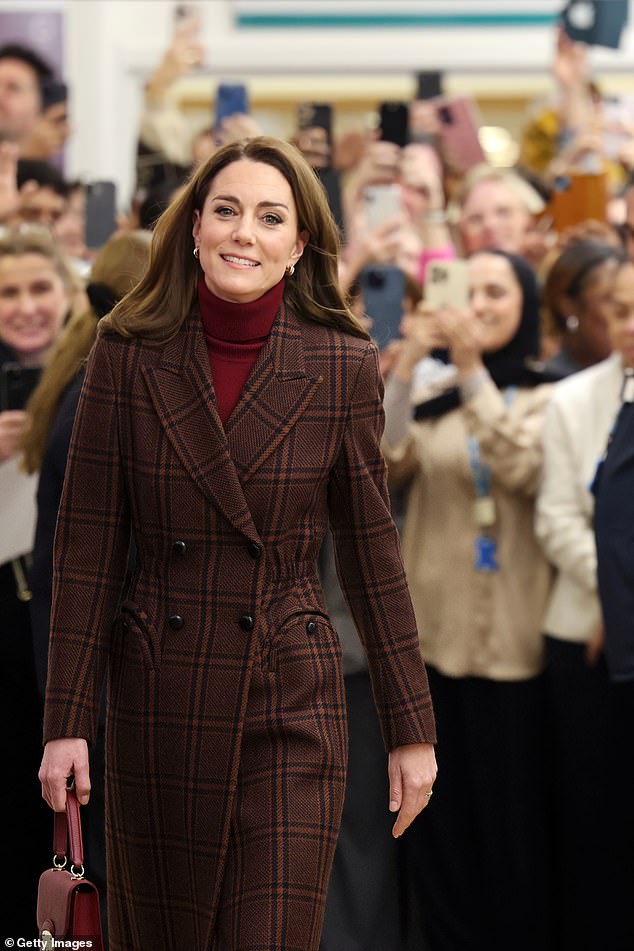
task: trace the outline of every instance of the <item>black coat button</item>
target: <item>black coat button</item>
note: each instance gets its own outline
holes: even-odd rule
[[[180,555],[184,554],[186,550],[186,543],[181,540],[176,540],[173,545],[173,552]]]
[[[241,627],[244,631],[250,631],[253,629],[255,622],[253,617],[249,615],[244,615],[239,618],[239,623]]]
[[[176,614],[169,617],[168,621],[169,625],[172,630],[179,630],[183,628],[184,624],[184,618],[180,615]]]
[[[309,621],[306,626],[307,633],[311,635],[317,632],[317,624],[313,621]]]
[[[122,626],[122,630],[126,632],[129,630],[129,626],[128,622],[124,620],[121,625]]]
[[[261,546],[254,542],[250,542],[248,546],[248,553],[253,559],[257,559],[261,556],[262,550]]]

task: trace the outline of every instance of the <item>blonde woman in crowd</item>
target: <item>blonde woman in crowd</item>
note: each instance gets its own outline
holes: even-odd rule
[[[384,448],[393,485],[409,485],[403,540],[405,563],[437,714],[440,773],[431,807],[410,843],[431,951],[532,951],[549,947],[546,874],[542,651],[541,623],[550,583],[550,570],[533,533],[534,500],[542,465],[541,434],[543,415],[551,390],[532,361],[539,352],[539,301],[535,275],[523,259],[501,252],[485,251],[469,260],[470,307],[465,310],[424,310],[418,320],[407,321],[405,342],[386,388]],[[443,369],[436,386],[417,393],[413,385],[416,364],[438,348],[447,348],[452,367]]]
[[[2,402],[0,413],[0,598],[2,613],[0,636],[2,669],[5,673],[2,695],[4,762],[11,771],[3,785],[2,810],[11,820],[6,824],[4,846],[13,868],[5,898],[5,934],[26,935],[32,934],[38,875],[50,861],[50,822],[34,776],[41,753],[42,705],[36,687],[28,603],[30,596],[28,573],[35,518],[35,479],[19,471],[19,443],[27,428],[29,415],[24,409],[28,388],[45,362],[71,308],[77,281],[64,257],[45,231],[32,230],[7,233],[0,238],[0,351]],[[24,849],[24,836],[28,830],[30,846]]]
[[[557,948],[563,951],[592,951],[598,947],[622,948],[607,939],[608,929],[615,917],[610,910],[616,891],[612,884],[624,879],[624,869],[614,854],[607,861],[610,838],[607,822],[615,801],[616,790],[609,769],[609,679],[603,652],[603,624],[597,590],[597,559],[593,525],[594,500],[592,485],[624,395],[624,369],[634,366],[634,321],[627,309],[617,309],[612,301],[602,308],[611,356],[557,384],[546,414],[543,437],[544,451],[543,478],[536,505],[536,531],[548,558],[558,571],[544,620],[550,723],[549,733],[552,739],[556,848]],[[612,287],[625,259],[609,249]],[[606,261],[604,246],[596,245],[594,259]],[[580,248],[580,258],[588,258],[587,249]],[[601,867],[601,875],[594,875],[590,870]]]

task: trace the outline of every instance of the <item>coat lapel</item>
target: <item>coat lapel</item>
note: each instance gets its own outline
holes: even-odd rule
[[[204,336],[198,315],[192,314],[182,331],[165,344],[159,366],[143,365],[142,369],[155,410],[178,456],[192,478],[238,531],[255,541],[260,541],[242,488],[301,418],[324,377],[306,374],[301,330],[298,320],[282,306],[239,401],[224,428],[218,414]]]
[[[191,315],[184,329],[165,345],[160,365],[156,367],[146,365],[141,368],[149,390],[151,399],[161,423],[177,454],[193,480],[236,529],[254,541],[261,542],[242,490],[235,467],[230,457],[227,440],[217,409],[204,338],[197,315]]]
[[[260,354],[239,401],[227,422],[226,433],[230,455],[236,467],[242,486],[246,484],[301,418],[323,380],[323,376],[307,375],[304,360],[303,339],[298,319],[283,306],[273,325],[269,339]]]

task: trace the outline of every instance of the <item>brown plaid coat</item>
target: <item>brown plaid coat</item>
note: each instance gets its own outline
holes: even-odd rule
[[[299,318],[282,308],[225,431],[217,414],[205,342],[196,312],[167,344],[106,334],[93,347],[75,425],[56,537],[54,591],[44,738],[95,736],[101,685],[108,680],[107,775],[107,824],[111,949],[208,951],[214,941],[226,883],[232,820],[248,813],[254,834],[245,847],[250,869],[272,834],[284,846],[288,837],[320,842],[319,868],[306,858],[302,901],[322,906],[339,821],[346,758],[345,715],[337,638],[327,616],[314,565],[330,520],[340,576],[367,653],[386,747],[434,739],[433,714],[397,537],[389,512],[380,442],[383,427],[382,386],[373,344]],[[292,937],[278,909],[289,889],[280,855],[266,874],[261,914],[275,915],[266,948],[316,949],[321,912],[305,911],[312,924]],[[123,602],[121,597],[130,532],[137,546],[136,568]],[[246,727],[264,735],[249,747],[244,739]],[[236,933],[219,947],[243,947]],[[285,811],[287,798],[296,806],[293,821]],[[241,789],[254,791],[250,802],[240,801]],[[249,749],[249,774],[239,772]]]

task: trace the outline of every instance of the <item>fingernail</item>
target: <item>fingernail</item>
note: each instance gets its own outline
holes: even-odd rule
[[[88,803],[88,799],[89,797],[87,795],[83,795],[79,797],[79,801],[81,805],[85,805]]]

